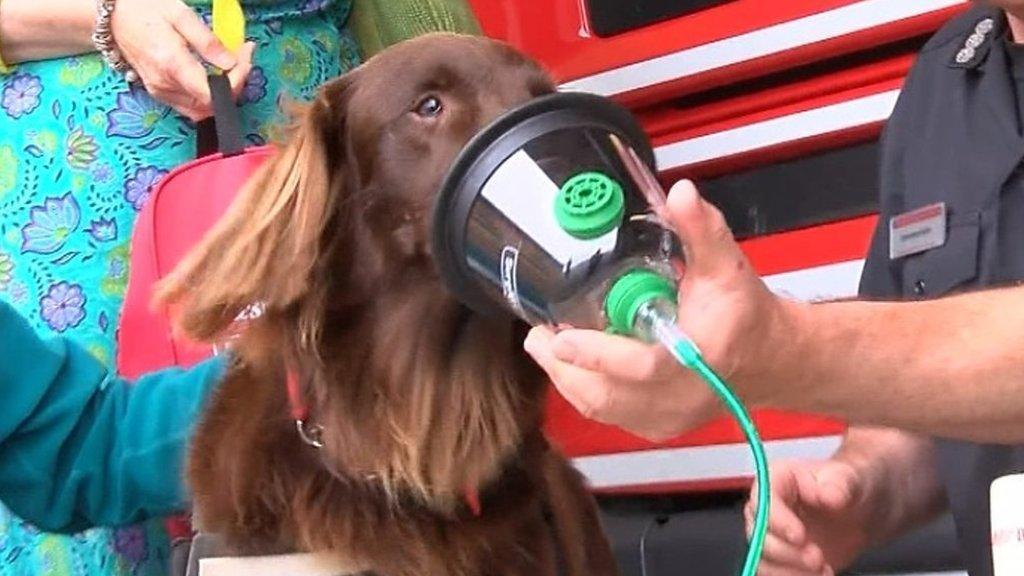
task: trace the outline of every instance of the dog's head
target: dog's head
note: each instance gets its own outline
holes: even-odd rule
[[[165,302],[181,302],[180,326],[193,338],[211,342],[224,337],[241,311],[258,302],[263,312],[237,347],[241,358],[276,378],[284,364],[299,371],[309,391],[313,414],[326,429],[324,453],[346,473],[374,475],[392,489],[407,488],[431,502],[444,501],[467,485],[479,484],[521,439],[523,404],[536,390],[524,394],[521,344],[512,321],[475,316],[444,291],[431,252],[432,209],[443,177],[463,145],[486,124],[511,107],[553,90],[552,82],[538,66],[504,44],[481,38],[432,34],[389,48],[352,72],[324,85],[313,102],[301,112],[295,129],[276,157],[249,182],[222,220],[162,285],[160,296]]]

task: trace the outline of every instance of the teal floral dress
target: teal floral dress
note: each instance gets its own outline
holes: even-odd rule
[[[171,169],[195,156],[194,125],[106,67],[96,54],[23,64],[0,76],[0,298],[13,304],[41,333],[58,333],[79,340],[99,359],[114,365],[115,336],[128,276],[130,238],[136,215],[146,202],[154,184]],[[250,39],[257,43],[253,69],[240,98],[247,141],[260,145],[273,138],[280,127],[282,101],[310,99],[318,85],[359,63],[358,49],[345,27],[350,0],[243,0]],[[36,574],[73,575],[165,575],[169,548],[162,521],[114,530],[95,530],[72,536],[43,534],[0,507],[0,576]],[[209,22],[209,1],[191,0],[199,13]]]

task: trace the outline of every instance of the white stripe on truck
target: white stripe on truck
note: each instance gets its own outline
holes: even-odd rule
[[[851,4],[720,40],[609,70],[562,84],[562,90],[581,91],[610,96],[640,89],[804,47],[820,42],[863,31],[967,3],[966,0],[863,0]]]

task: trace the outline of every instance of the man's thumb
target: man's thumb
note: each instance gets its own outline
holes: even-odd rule
[[[846,464],[833,464],[824,466],[817,471],[816,478],[819,489],[818,495],[819,505],[832,510],[840,510],[849,506],[860,497],[861,485],[854,469]]]
[[[733,262],[740,253],[723,216],[719,210],[703,200],[693,183],[688,180],[682,180],[675,183],[670,190],[667,201],[668,215],[682,242],[688,270],[701,269],[706,272],[717,266]]]

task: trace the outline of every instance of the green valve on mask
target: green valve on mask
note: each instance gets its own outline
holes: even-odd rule
[[[654,300],[660,299],[675,303],[678,294],[674,285],[668,278],[649,270],[635,269],[625,273],[615,281],[608,293],[605,302],[605,310],[611,331],[621,334],[633,334],[637,313],[643,305]]]
[[[600,172],[585,172],[572,177],[563,184],[556,199],[555,208],[556,219],[563,230],[574,237],[581,239],[591,239],[599,237],[613,230],[620,225],[623,218],[625,205],[623,189],[617,181]]]

